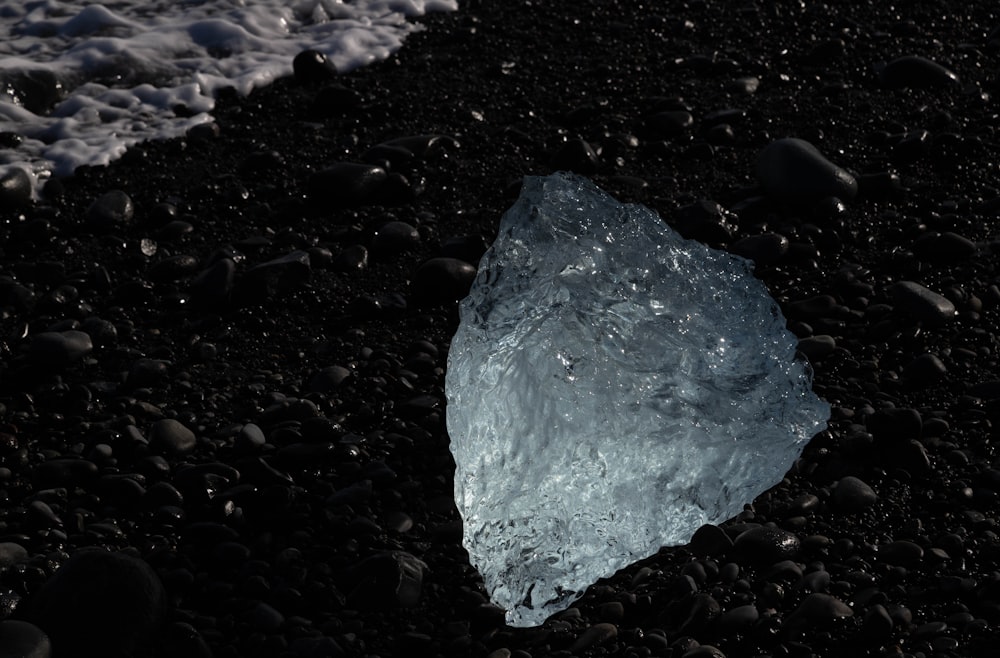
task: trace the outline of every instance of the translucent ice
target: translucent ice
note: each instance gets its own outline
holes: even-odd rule
[[[509,625],[535,626],[579,597],[587,586],[666,545],[685,544],[701,524],[723,522],[780,480],[812,435],[824,429],[830,408],[811,391],[809,367],[795,356],[796,339],[787,331],[779,308],[744,259],[681,238],[653,212],[642,206],[620,204],[585,179],[572,174],[526,178],[520,198],[503,217],[497,240],[483,258],[472,291],[460,306],[461,323],[451,345],[446,383],[448,428],[456,464],[455,497],[464,522],[464,544],[496,604],[506,609]]]

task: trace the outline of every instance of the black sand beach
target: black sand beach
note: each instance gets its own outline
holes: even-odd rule
[[[0,655],[65,656],[476,656],[507,657],[993,656],[1000,636],[1000,470],[995,443],[1000,404],[997,243],[1000,16],[992,3],[976,2],[943,16],[939,2],[845,8],[813,3],[603,2],[598,0],[466,1],[458,13],[430,15],[394,58],[326,80],[285,79],[246,98],[221,98],[215,123],[179,140],[138,146],[115,164],[48,185],[41,200],[19,208],[11,195],[0,212]],[[785,479],[728,524],[702,529],[689,546],[666,548],[590,588],[573,607],[534,630],[506,628],[462,547],[444,419],[444,372],[459,299],[523,177],[561,169],[582,172],[620,200],[644,202],[685,235],[751,258],[815,367],[815,390],[833,406],[830,429],[815,438]],[[789,146],[757,171],[760,151],[789,136],[807,141],[844,171],[832,173]]]

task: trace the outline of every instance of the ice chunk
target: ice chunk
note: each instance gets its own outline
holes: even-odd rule
[[[620,204],[585,179],[567,174],[526,178],[520,198],[503,217],[497,239],[481,261],[476,283],[460,308],[461,323],[451,345],[446,382],[448,431],[456,464],[455,497],[464,522],[464,544],[496,604],[506,609],[511,626],[537,625],[578,598],[589,584],[667,545],[685,544],[700,524],[724,522],[780,479],[812,436],[825,428],[830,408],[812,392],[808,364],[795,358],[796,341],[763,284],[752,276],[750,261],[681,238],[647,207]]]

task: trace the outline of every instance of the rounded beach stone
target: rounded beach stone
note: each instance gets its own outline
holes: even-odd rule
[[[757,159],[757,177],[767,194],[780,202],[793,206],[812,206],[826,197],[835,197],[849,203],[858,193],[858,183],[849,172],[828,160],[815,146],[804,140],[796,138],[785,138],[774,141],[762,150]]]
[[[838,508],[848,512],[858,512],[867,509],[876,503],[878,499],[877,493],[865,482],[855,476],[845,476],[838,481],[833,490],[833,499]]]
[[[336,162],[313,174],[308,183],[308,194],[314,203],[327,204],[333,207],[350,207],[377,201],[376,195],[386,183],[388,175],[385,169],[379,166],[369,164],[352,162]]]
[[[0,572],[10,567],[25,561],[28,559],[28,551],[20,543],[5,541],[0,543]]]
[[[20,167],[14,167],[0,175],[0,211],[18,209],[30,205],[32,184],[29,174]]]
[[[840,618],[852,617],[854,613],[850,606],[831,595],[823,593],[812,593],[805,597],[800,606],[787,618],[786,623],[793,628],[800,628],[807,625],[828,623]]]
[[[32,361],[40,365],[55,367],[65,367],[77,361],[92,351],[93,344],[89,335],[83,331],[73,330],[58,332],[43,332],[35,335],[30,345],[29,354]]]
[[[717,525],[711,524],[705,524],[698,528],[693,535],[689,544],[690,550],[696,555],[705,556],[725,554],[733,545],[733,541],[725,531]]]
[[[106,230],[127,223],[133,219],[135,208],[131,197],[122,190],[113,190],[105,193],[93,201],[87,210],[85,216],[89,224],[94,228],[101,230]]]
[[[197,443],[195,434],[178,420],[168,418],[157,421],[151,427],[149,439],[150,448],[159,453],[175,455],[185,454],[193,451]]]
[[[935,325],[939,325],[954,319],[957,314],[956,308],[952,302],[945,297],[921,285],[911,281],[899,281],[891,287],[890,292],[897,306],[920,321]]]
[[[908,55],[893,60],[886,65],[879,74],[880,82],[887,88],[941,88],[951,86],[957,86],[959,82],[957,75],[943,66],[929,59],[920,56]]]
[[[414,275],[412,285],[415,297],[422,303],[432,304],[453,302],[464,298],[468,293],[477,273],[477,268],[466,262],[454,258],[439,257],[430,259],[419,266]]]
[[[56,652],[85,658],[115,655],[128,655],[153,640],[166,615],[167,599],[162,583],[149,565],[142,560],[123,553],[94,549],[83,549],[73,554],[40,589],[29,606],[29,620],[48,633]]]
[[[618,633],[617,626],[611,623],[601,622],[593,625],[586,629],[576,640],[570,648],[571,652],[576,653],[607,642],[617,637]]]
[[[296,81],[311,84],[320,83],[334,79],[337,75],[336,67],[327,57],[324,53],[311,49],[300,51],[293,59],[293,74]]]
[[[745,531],[736,538],[733,548],[735,553],[748,561],[764,563],[771,563],[793,558],[798,554],[801,547],[801,542],[795,534],[770,526],[758,526]]]
[[[48,636],[40,628],[28,622],[14,619],[8,619],[0,622],[0,658],[49,658],[52,654],[52,646]]]
[[[582,139],[575,139],[567,142],[563,145],[553,154],[550,165],[556,171],[570,171],[586,175],[590,175],[596,173],[599,167],[599,157],[590,144]]]

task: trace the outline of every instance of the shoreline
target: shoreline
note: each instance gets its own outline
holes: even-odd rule
[[[470,655],[816,656],[908,654],[987,656],[1000,621],[1000,588],[995,577],[997,356],[1000,291],[994,223],[1000,211],[995,117],[997,28],[990,10],[977,6],[945,21],[930,2],[911,7],[905,21],[876,6],[841,11],[788,3],[736,11],[700,3],[632,11],[595,0],[501,3],[468,1],[455,13],[429,15],[391,59],[316,85],[285,78],[244,98],[223,97],[214,114],[219,131],[139,145],[113,164],[62,180],[62,194],[2,217],[3,351],[0,483],[8,501],[0,534],[17,568],[0,568],[0,589],[18,597],[13,616],[46,629],[56,647],[85,630],[98,656],[113,648],[160,656]],[[575,168],[619,200],[645,203],[684,235],[749,256],[814,363],[814,389],[834,407],[830,429],[814,439],[785,479],[739,516],[684,547],[666,548],[597,584],[569,610],[534,630],[506,628],[462,549],[444,418],[443,372],[457,319],[454,287],[468,284],[468,270],[421,271],[430,259],[447,256],[475,266],[525,175]],[[756,172],[759,151],[784,136],[805,139],[860,183],[857,199],[796,205],[765,191]],[[88,545],[118,550],[149,564],[168,604],[118,588],[128,560],[85,582],[86,600],[72,601],[55,569]],[[924,88],[892,88],[878,69],[902,55],[922,56],[953,70],[958,82],[917,76]],[[125,631],[112,613],[138,597],[142,608],[158,650]],[[369,186],[373,166],[390,182]]]

